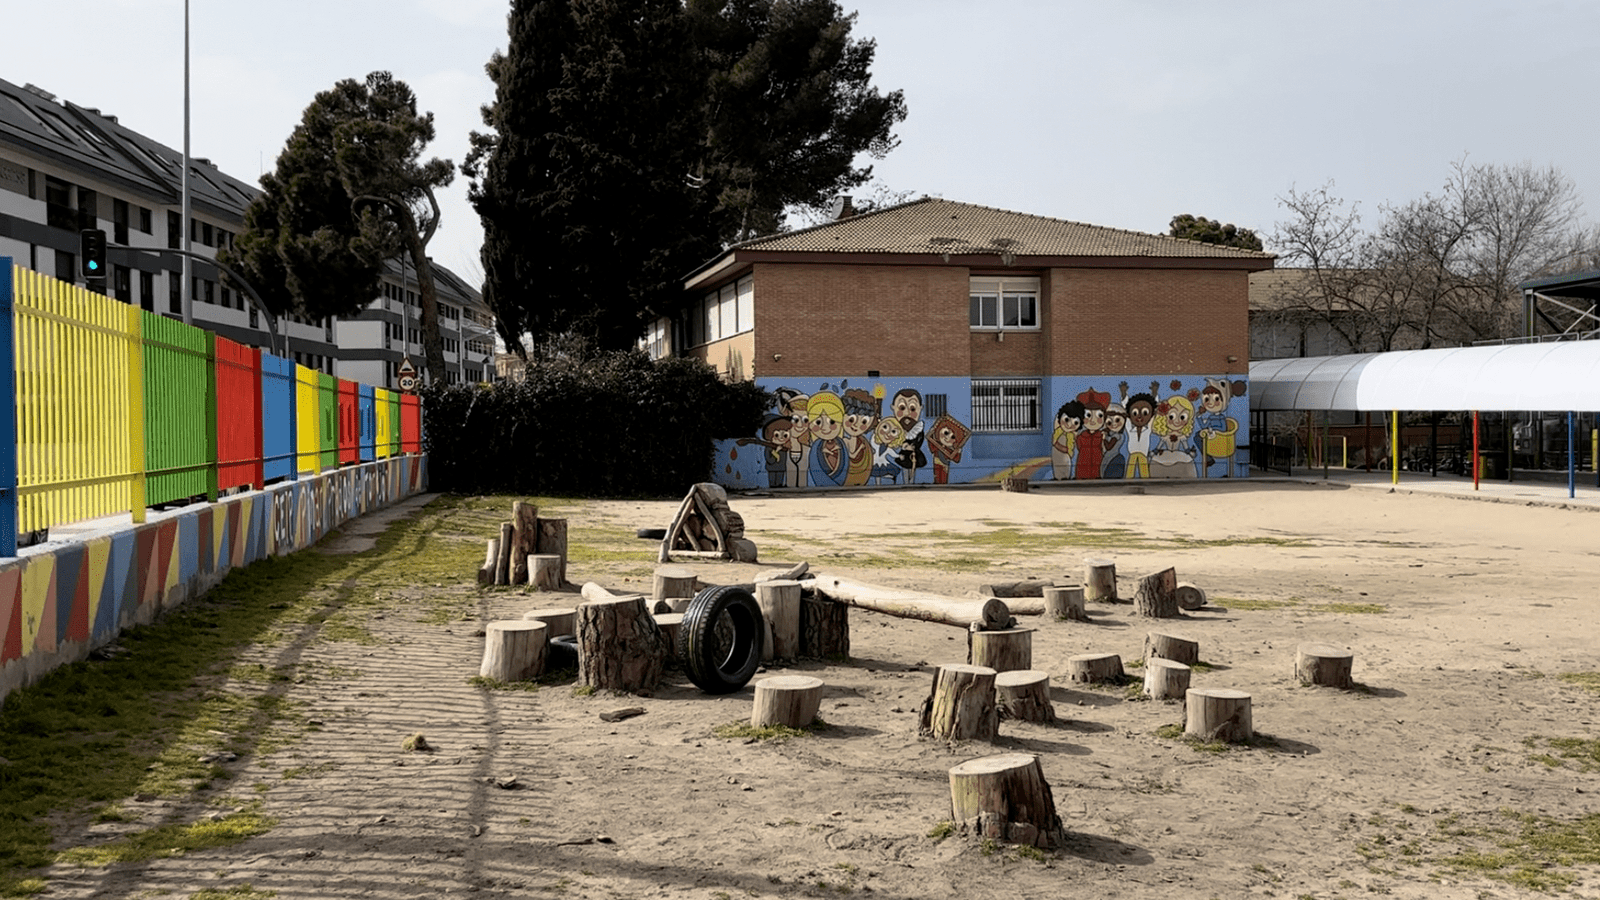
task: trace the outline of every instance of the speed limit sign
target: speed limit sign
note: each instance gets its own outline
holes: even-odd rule
[[[398,369],[397,376],[397,384],[400,391],[411,392],[417,388],[418,380],[416,371],[408,356],[403,358],[402,362]]]

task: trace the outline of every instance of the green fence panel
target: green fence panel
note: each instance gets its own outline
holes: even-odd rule
[[[145,396],[145,457],[147,503],[152,506],[184,498],[215,495],[214,383],[207,331],[164,317],[146,312],[141,315],[141,334]]]
[[[338,467],[339,421],[338,396],[338,380],[335,376],[325,373],[318,373],[319,439],[319,465],[324,470]]]

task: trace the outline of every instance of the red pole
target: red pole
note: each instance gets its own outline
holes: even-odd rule
[[[1472,462],[1474,489],[1479,490],[1480,467],[1479,450],[1479,411],[1473,410],[1473,445]]]

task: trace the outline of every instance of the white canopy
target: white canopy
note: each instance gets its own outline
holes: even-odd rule
[[[1257,361],[1250,364],[1251,407],[1262,410],[1339,410],[1370,411],[1482,410],[1587,411],[1600,410],[1600,340],[1503,345]]]

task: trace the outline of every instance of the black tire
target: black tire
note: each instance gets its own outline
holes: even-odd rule
[[[666,538],[666,529],[662,528],[640,528],[636,530],[636,537],[642,539],[660,540]]]
[[[698,593],[684,612],[678,639],[678,657],[693,683],[707,693],[724,694],[739,690],[747,684],[760,665],[765,632],[764,618],[756,600],[749,592],[737,586],[723,585],[706,588]]]
[[[578,647],[576,635],[567,634],[555,636],[550,639],[547,651],[546,670],[550,672],[557,672],[567,669],[576,669],[578,665]]]

